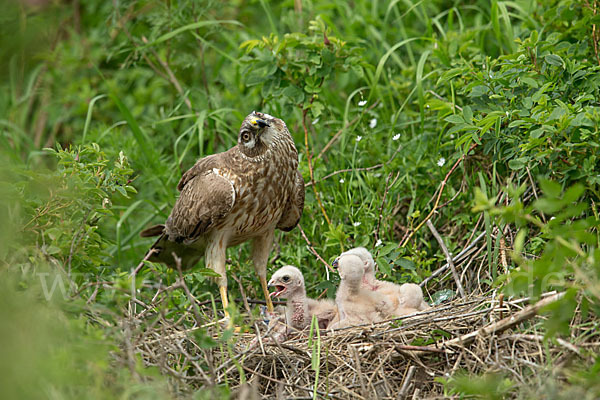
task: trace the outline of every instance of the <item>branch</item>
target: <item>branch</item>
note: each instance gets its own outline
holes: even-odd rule
[[[452,272],[453,277],[457,286],[459,293],[464,300],[466,296],[464,289],[462,285],[451,256],[441,237],[436,229],[432,223],[431,220],[427,220],[427,225],[430,230],[440,246],[446,258],[448,264]]]
[[[490,324],[477,330],[448,341],[442,344],[445,347],[456,345],[464,345],[469,344],[475,340],[478,336],[482,336],[482,337],[500,333],[521,323],[537,315],[540,309],[560,299],[564,296],[565,292],[561,292],[541,300],[534,304],[529,306],[518,312],[499,321]]]
[[[331,222],[325,210],[323,205],[319,194],[316,188],[316,184],[314,178],[314,174],[312,164],[312,157],[309,146],[308,141],[308,132],[306,122],[306,118],[308,109],[302,109],[302,123],[304,131],[305,147],[307,157],[307,161],[309,169],[310,179],[317,202],[328,224],[331,225]]]
[[[439,204],[440,199],[444,188],[450,176],[455,170],[458,166],[465,158],[467,154],[477,146],[477,143],[474,143],[467,152],[460,157],[455,163],[447,174],[442,182],[434,205],[432,209],[429,213],[424,219],[406,238],[398,247],[404,247],[410,240],[414,235],[431,217],[437,209]]]

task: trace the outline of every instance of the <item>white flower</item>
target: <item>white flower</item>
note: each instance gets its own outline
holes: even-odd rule
[[[399,132],[398,134],[394,135],[392,139],[393,141],[397,141],[400,137],[401,136]]]
[[[343,178],[342,177],[339,181],[339,183],[344,183],[345,182]]]
[[[361,100],[363,101],[359,101],[358,104],[359,107],[362,107],[367,104],[367,101],[365,100]]]
[[[376,127],[377,125],[377,120],[378,119],[374,118],[372,119],[371,119],[369,123],[369,127],[372,129]]]
[[[454,134],[450,134],[450,138],[453,139],[455,138],[455,135]]]
[[[378,247],[382,245],[382,240],[380,239],[379,238],[375,244],[375,247]]]
[[[362,136],[357,136],[356,138],[356,142],[360,142],[362,138]]]
[[[506,116],[508,117],[509,116],[509,112],[507,110],[506,112]]]
[[[444,157],[442,157],[438,160],[437,164],[440,168],[441,167],[445,164],[446,161]]]
[[[353,225],[355,227],[357,227],[361,225],[361,222],[354,222]]]
[[[426,108],[429,109],[430,107],[430,105],[428,104],[426,104]]]
[[[312,123],[312,125],[315,125],[319,122],[320,118],[316,118]]]

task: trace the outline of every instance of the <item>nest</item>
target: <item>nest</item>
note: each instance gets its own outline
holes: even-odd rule
[[[187,312],[177,320],[170,320],[157,314],[150,327],[140,318],[132,318],[131,342],[133,352],[141,354],[146,366],[156,366],[165,374],[171,376],[172,388],[178,395],[225,385],[235,391],[240,398],[311,398],[315,396],[337,398],[446,398],[443,380],[460,370],[469,373],[500,371],[508,372],[514,381],[522,383],[531,372],[543,367],[547,358],[582,356],[581,348],[562,339],[545,351],[541,351],[543,337],[535,332],[538,310],[563,295],[552,293],[530,306],[527,299],[508,301],[487,296],[452,301],[423,312],[372,325],[353,327],[335,331],[304,331],[281,343],[270,340],[260,322],[251,321],[254,332],[232,333],[216,322],[185,329],[186,321],[197,323],[199,310]],[[250,344],[257,339],[257,331],[260,338],[257,345]],[[588,337],[597,337],[599,333],[591,333]],[[220,340],[213,343],[211,336]]]

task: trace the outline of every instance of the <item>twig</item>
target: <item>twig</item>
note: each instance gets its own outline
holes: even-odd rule
[[[336,133],[319,153],[315,158],[316,159],[320,159],[323,155],[332,145],[347,128],[359,121],[362,116],[362,114],[357,116],[354,119],[348,123]],[[369,111],[376,107],[379,103],[379,101],[375,101],[372,105],[367,108],[367,111]]]
[[[135,277],[139,271],[144,265],[146,261],[148,261],[151,256],[155,253],[157,252],[157,250],[153,248],[151,248],[142,260],[138,265],[132,272],[130,275],[131,276]]]
[[[401,398],[407,395],[408,390],[413,376],[416,369],[417,368],[413,365],[412,364],[409,368],[401,388],[398,394],[398,397]]]
[[[242,368],[248,372],[256,375],[262,378],[278,384],[294,388],[312,393],[314,389],[310,388],[301,386],[290,383],[277,379],[271,377],[249,368],[244,365],[241,365]],[[320,391],[316,391],[316,393],[324,397],[327,397],[342,398],[331,393],[325,393]]]
[[[432,90],[428,90],[428,92],[432,94],[432,95],[440,100],[445,101],[449,101],[440,95],[436,93]],[[463,110],[462,107],[459,106],[455,104],[453,104],[454,108],[455,108],[461,111]]]
[[[565,292],[561,292],[549,297],[543,299],[534,304],[527,307],[513,315],[507,317],[497,322],[492,323],[475,331],[469,333],[443,343],[442,345],[445,347],[456,345],[463,345],[471,343],[479,336],[486,336],[499,333],[535,316],[540,309],[558,300],[564,296]]]
[[[446,258],[446,260],[452,272],[453,277],[457,286],[459,292],[462,298],[465,299],[466,295],[459,276],[458,275],[450,254],[441,237],[436,229],[432,223],[431,220],[427,220],[427,225],[430,230],[440,246]]]
[[[335,271],[332,266],[327,263],[318,253],[313,246],[307,237],[300,224],[297,224],[298,228],[301,233],[302,236],[306,242],[308,246],[310,251],[327,267],[330,271],[335,272]]]
[[[386,164],[381,163],[373,166],[368,167],[356,168],[352,168],[339,170],[329,174],[314,183],[318,183],[323,181],[329,178],[339,174],[349,172],[364,171],[368,171],[380,168],[384,166]],[[309,182],[305,184],[305,187],[313,186],[313,182]]]
[[[67,261],[68,268],[67,273],[70,279],[71,273],[72,258],[74,253],[75,247],[79,245],[80,242],[83,237],[83,235],[80,236],[81,231],[85,228],[85,224],[87,223],[87,220],[92,211],[92,208],[90,208],[84,217],[82,222],[79,227],[76,233],[73,237],[71,242],[69,254]]]
[[[312,163],[312,156],[309,145],[308,140],[308,131],[306,123],[306,118],[308,110],[306,107],[302,111],[302,123],[304,131],[305,149],[309,171],[310,179],[317,202],[328,224],[331,225],[331,222],[325,210],[323,205],[318,191],[317,191]]]
[[[183,98],[184,101],[189,110],[192,111],[193,110],[192,105],[189,99],[183,90],[183,89],[167,62],[163,60],[157,53],[152,46],[149,46],[150,50],[158,61],[168,74],[169,80]],[[146,44],[148,44],[148,39],[144,36],[142,36],[142,41]]]
[[[419,352],[425,353],[427,352],[442,353],[447,353],[447,351],[443,349],[433,347],[425,346],[403,345],[397,345],[393,347],[398,351],[407,351],[420,353]]]
[[[531,334],[514,334],[510,335],[504,335],[498,339],[518,339],[534,341],[543,342],[545,338],[541,335]],[[571,343],[560,338],[555,338],[558,344],[580,356],[581,356],[581,351],[578,347]]]
[[[199,326],[201,324],[201,320],[199,311],[196,304],[197,300],[194,298],[186,284],[182,273],[181,262],[181,258],[177,256],[176,252],[172,252],[172,255],[175,261],[176,267],[179,274],[179,278],[182,286],[187,297],[192,306],[192,310],[196,320],[196,322]]]
[[[457,262],[462,259],[464,255],[465,255],[473,249],[479,240],[480,240],[487,234],[483,232],[475,238],[467,247],[454,257],[453,257],[452,261],[456,263]],[[447,263],[435,271],[428,277],[421,282],[419,286],[423,287],[431,280],[441,274],[447,269],[449,268],[449,264]]]
[[[402,146],[400,144],[390,158],[386,162],[377,164],[369,167],[351,168],[339,170],[333,172],[316,181],[315,183],[319,183],[327,179],[339,174],[349,172],[369,171],[381,168],[393,161],[398,152],[401,150]],[[312,182],[305,183],[305,187],[312,186]]]
[[[444,188],[450,176],[462,161],[465,159],[469,152],[473,150],[477,145],[477,143],[474,143],[465,154],[464,154],[459,158],[448,172],[445,177],[440,186],[436,200],[432,209],[424,219],[419,224],[404,240],[398,247],[404,247],[410,240],[414,235],[431,217],[437,209],[439,204],[440,199]]]
[[[377,227],[375,233],[375,237],[376,243],[379,239],[379,235],[381,224],[382,217],[383,213],[383,210],[389,190],[396,182],[400,174],[400,171],[398,171],[394,179],[391,184],[387,185],[392,175],[392,173],[388,174],[387,178],[386,179],[384,192],[382,201],[379,209]]]
[[[358,351],[355,346],[348,345],[351,351],[355,364],[357,373],[361,387],[361,393],[364,398],[369,398],[369,395],[362,371],[361,365],[360,358],[358,354]]]

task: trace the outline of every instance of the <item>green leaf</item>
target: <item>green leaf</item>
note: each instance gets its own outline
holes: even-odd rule
[[[520,157],[522,158],[513,159],[508,162],[509,168],[513,170],[520,170],[524,168],[527,164],[528,158],[524,157]]]
[[[544,57],[545,62],[549,64],[554,66],[565,67],[565,64],[563,60],[560,56],[553,54],[549,54]]]
[[[461,123],[465,123],[463,116],[456,114],[448,116],[444,119],[444,120],[451,123],[457,124]]]
[[[291,102],[295,104],[299,104],[303,102],[304,100],[304,91],[301,89],[295,86],[288,86],[282,91],[283,95],[289,98]]]
[[[473,117],[473,113],[471,107],[467,105],[468,106],[464,106],[463,111],[464,120],[469,123],[471,123]]]

